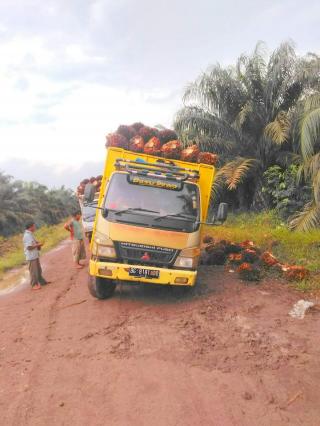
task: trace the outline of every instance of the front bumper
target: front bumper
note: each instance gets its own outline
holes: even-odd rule
[[[111,262],[103,262],[90,259],[89,270],[90,275],[113,280],[149,283],[167,285],[194,286],[196,281],[197,271],[170,269],[155,267],[144,266],[141,268],[152,270],[156,270],[160,271],[159,278],[133,277],[129,275],[129,268],[132,267],[142,267],[141,266]],[[186,281],[187,282],[179,283],[182,281]]]

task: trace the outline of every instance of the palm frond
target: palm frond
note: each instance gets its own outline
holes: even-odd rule
[[[288,114],[284,111],[280,111],[277,115],[275,120],[267,125],[264,130],[264,134],[277,144],[282,144],[288,139],[291,123],[290,119],[288,118]]]
[[[248,101],[242,106],[240,111],[236,117],[235,122],[235,127],[239,129],[240,130],[245,122],[249,114],[253,112],[253,106],[251,102],[249,101]]]
[[[225,182],[225,180],[220,168],[216,174],[215,177],[214,182],[211,189],[211,199],[213,200],[218,198],[221,194],[226,185]]]
[[[304,114],[300,121],[300,143],[302,155],[306,159],[307,159],[314,154],[315,146],[319,139],[320,133],[320,108],[317,108],[308,113]]]
[[[306,180],[312,180],[315,175],[317,174],[320,169],[320,153],[318,153],[304,160],[301,164],[298,171],[298,176],[301,180],[303,176]]]
[[[312,184],[313,189],[313,193],[315,201],[319,206],[320,204],[320,167],[317,172],[313,175]]]
[[[301,163],[301,156],[297,154],[290,151],[281,151],[279,152],[278,152],[276,160],[278,164],[284,168],[286,168],[290,166],[291,164],[300,165]]]
[[[302,231],[309,231],[319,226],[320,222],[320,205],[313,202],[309,202],[311,203],[306,204],[302,212],[300,212],[293,216],[290,222],[290,228],[295,230]]]
[[[200,136],[206,136],[212,138],[220,138],[230,140],[237,140],[239,136],[236,130],[230,125],[228,121],[224,120],[215,114],[206,111],[201,108],[193,106],[194,107],[186,107],[177,112],[175,120],[174,127],[177,131],[179,133],[191,131]]]
[[[295,73],[296,56],[293,42],[285,42],[280,45],[279,48],[274,51],[269,60],[267,71],[266,101],[268,109],[271,113],[273,117],[278,111],[282,103],[284,94],[286,90],[294,80],[293,76]]]
[[[224,180],[225,184],[229,190],[235,190],[237,187],[244,179],[248,174],[250,172],[257,166],[257,160],[253,159],[249,159],[240,157],[225,164],[218,172],[217,176]]]
[[[304,100],[304,111],[307,112],[320,108],[320,93],[313,93]]]
[[[235,190],[237,187],[244,179],[248,174],[256,165],[257,161],[254,159],[241,159],[243,160],[239,162],[234,164],[234,167],[232,171],[231,169],[228,177],[227,177],[226,181],[229,190]]]

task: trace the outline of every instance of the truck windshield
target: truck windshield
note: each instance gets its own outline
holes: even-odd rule
[[[105,216],[111,221],[125,223],[131,223],[139,226],[147,226],[162,229],[173,229],[186,232],[193,232],[198,228],[199,212],[199,195],[198,188],[195,184],[189,183],[184,183],[182,189],[177,190],[167,189],[151,186],[139,185],[128,182],[127,174],[121,173],[115,173],[111,178],[105,200]]]

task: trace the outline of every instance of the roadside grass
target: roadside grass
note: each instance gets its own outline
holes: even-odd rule
[[[239,242],[246,240],[251,240],[262,249],[271,251],[279,260],[279,262],[305,266],[312,272],[310,279],[295,284],[295,287],[303,291],[320,289],[320,228],[309,232],[304,232],[290,231],[287,227],[276,215],[273,211],[260,213],[249,213],[229,216],[225,224],[221,226],[209,227],[205,227],[204,234],[208,234],[217,239],[224,239]]]
[[[22,233],[8,238],[0,237],[0,278],[6,271],[22,265],[25,263],[25,259],[22,242]],[[63,222],[56,225],[42,227],[35,232],[36,239],[41,242],[45,242],[41,252],[43,253],[55,247],[60,242],[68,237],[67,232],[63,229]]]

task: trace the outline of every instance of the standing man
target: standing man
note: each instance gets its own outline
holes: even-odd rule
[[[39,256],[39,252],[43,244],[36,241],[34,234],[36,227],[34,222],[30,222],[26,224],[26,229],[23,236],[24,253],[28,264],[30,275],[30,283],[33,290],[40,290],[42,285],[48,284],[48,282],[43,278],[42,273],[42,269],[40,263]]]
[[[84,265],[80,263],[80,260],[86,259],[86,254],[84,240],[82,227],[80,222],[81,214],[79,211],[75,211],[72,215],[72,219],[64,225],[65,229],[70,232],[70,236],[73,241],[72,246],[72,251],[73,259],[76,265],[76,268],[79,269],[83,267]]]

